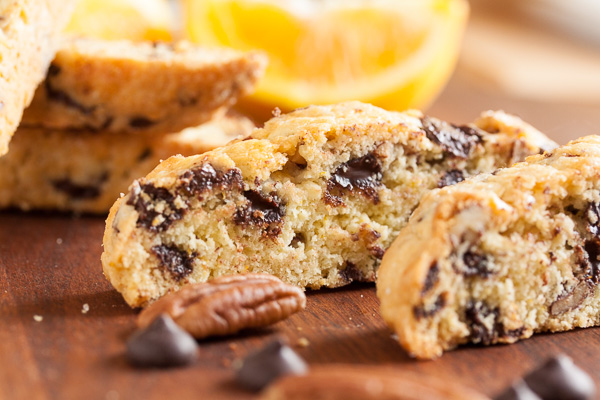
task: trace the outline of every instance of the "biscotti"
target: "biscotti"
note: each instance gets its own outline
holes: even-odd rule
[[[102,259],[104,273],[131,306],[141,306],[189,282],[200,282],[216,276],[247,272],[262,272],[272,274],[289,283],[312,288],[342,286],[354,281],[373,281],[381,258],[425,192],[432,188],[452,184],[472,175],[509,165],[529,154],[535,154],[556,145],[543,135],[517,118],[498,112],[484,113],[476,123],[466,126],[454,126],[416,112],[389,112],[356,101],[329,106],[313,106],[274,118],[252,133],[250,138],[195,157],[171,157],[146,177],[133,183],[127,194],[114,205],[107,221]]]
[[[30,104],[35,90],[39,83],[44,79],[48,66],[55,54],[59,44],[58,35],[68,21],[74,5],[74,0],[5,0],[0,3],[0,27],[1,31],[0,48],[0,157],[8,151],[8,144],[21,119],[24,108]]]
[[[66,38],[50,67],[47,78],[39,88],[31,105],[26,111],[23,120],[23,125],[29,127],[40,127],[57,130],[77,130],[140,134],[176,132],[191,126],[197,126],[211,119],[217,110],[233,105],[239,97],[252,92],[257,81],[264,73],[266,62],[265,56],[255,52],[245,53],[227,49],[206,49],[184,42],[173,44],[154,42],[108,41],[86,38]]]
[[[383,317],[397,334],[399,342],[411,354],[420,358],[432,358],[463,343],[493,344],[510,343],[530,337],[533,333],[547,331],[555,332],[598,325],[600,321],[600,259],[600,136],[590,136],[572,142],[551,152],[530,157],[523,163],[489,174],[484,174],[453,186],[430,192],[423,199],[405,228],[385,254],[379,273],[377,288]]]
[[[248,118],[231,114],[226,116],[220,116],[198,127],[186,129],[178,133],[145,135],[118,135],[108,132],[46,130],[39,128],[18,128],[9,153],[0,159],[0,208],[14,207],[24,210],[39,209],[106,214],[121,192],[126,192],[128,187],[134,180],[147,174],[163,159],[175,154],[191,155],[199,154],[223,145],[234,139],[246,137],[255,126]]]

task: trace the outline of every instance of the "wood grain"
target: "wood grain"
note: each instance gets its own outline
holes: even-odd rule
[[[99,259],[104,222],[102,218],[7,212],[0,214],[0,335],[0,399],[198,399],[253,399],[254,395],[238,389],[233,382],[232,363],[275,337],[284,337],[311,365],[337,363],[388,365],[401,370],[410,370],[458,382],[491,395],[552,354],[563,352],[571,356],[600,383],[600,371],[595,367],[600,351],[600,329],[590,329],[554,335],[539,335],[511,346],[467,347],[447,354],[435,361],[421,362],[410,359],[395,342],[380,317],[374,284],[359,284],[343,289],[308,292],[308,309],[268,329],[252,331],[239,336],[200,342],[200,360],[193,367],[164,370],[141,370],[130,367],[124,358],[124,340],[133,332],[136,312],[128,307],[103,276]],[[308,339],[307,347],[297,345],[300,338]],[[82,314],[83,304],[89,304],[89,312]],[[33,319],[37,314],[43,318],[39,323]]]

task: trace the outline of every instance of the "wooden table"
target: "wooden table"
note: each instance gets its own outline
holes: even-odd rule
[[[194,367],[165,370],[141,370],[130,367],[124,357],[124,341],[133,332],[135,314],[103,277],[100,264],[101,244],[104,222],[103,217],[75,217],[53,214],[2,212],[0,218],[0,399],[107,399],[253,399],[253,395],[237,389],[232,380],[232,362],[276,337],[286,338],[310,364],[348,363],[361,364],[388,364],[400,370],[412,370],[460,382],[491,396],[550,355],[562,352],[567,354],[591,374],[600,388],[600,370],[596,367],[600,352],[600,329],[590,329],[554,335],[539,335],[511,346],[469,347],[448,353],[437,361],[421,362],[411,360],[394,341],[380,318],[374,284],[352,285],[346,289],[308,292],[308,309],[271,328],[224,339],[200,342],[200,360]],[[460,123],[472,120],[482,109],[501,108],[518,114],[561,143],[585,134],[600,133],[600,117],[597,105],[573,105],[539,104],[510,98],[477,88],[459,69],[445,92],[428,113]],[[308,339],[308,346],[297,345],[300,338]]]

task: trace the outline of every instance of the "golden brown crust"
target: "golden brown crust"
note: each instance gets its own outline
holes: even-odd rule
[[[58,47],[58,35],[67,22],[74,6],[74,0],[5,0],[0,3],[0,14],[2,18],[0,25],[1,34],[0,65],[0,157],[8,151],[8,144],[21,119],[24,108],[28,106],[32,100],[35,89],[45,76],[48,67]]]
[[[235,103],[239,97],[252,92],[257,81],[263,75],[266,64],[266,56],[256,52],[245,53],[226,49],[207,49],[184,42],[173,44],[124,41],[108,41],[86,38],[65,38],[50,68],[47,78],[37,91],[32,104],[26,111],[23,120],[23,125],[60,130],[93,130],[118,133],[151,134],[161,134],[180,131],[188,127],[199,125],[210,120],[219,109],[228,107]]]

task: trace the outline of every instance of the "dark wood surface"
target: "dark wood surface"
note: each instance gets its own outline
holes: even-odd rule
[[[425,362],[411,360],[394,341],[380,317],[373,284],[353,285],[344,289],[308,292],[308,309],[270,328],[232,337],[200,342],[200,360],[192,367],[164,370],[141,370],[130,367],[124,357],[124,341],[133,331],[135,314],[103,277],[99,260],[104,222],[102,218],[9,212],[0,214],[0,352],[0,399],[100,399],[252,399],[253,395],[237,389],[233,381],[232,364],[250,351],[277,337],[283,337],[311,364],[345,363],[375,365],[385,364],[401,370],[411,370],[463,383],[491,395],[550,355],[563,352],[571,356],[600,383],[600,371],[595,367],[600,356],[600,329],[590,329],[554,335],[541,335],[511,346],[468,347],[446,354],[438,360]],[[308,346],[297,345],[300,338],[308,339]],[[84,303],[89,305],[89,312],[82,313]],[[36,321],[33,316],[42,316],[42,321]]]
[[[347,363],[375,365],[384,364],[400,370],[411,370],[453,381],[459,381],[490,396],[549,356],[560,352],[568,354],[600,384],[600,371],[596,366],[600,356],[600,329],[589,329],[551,335],[539,335],[511,346],[468,347],[448,353],[438,360],[425,362],[411,360],[394,341],[380,317],[374,284],[353,285],[345,289],[308,292],[308,309],[268,329],[217,340],[201,341],[199,362],[192,367],[166,370],[141,370],[130,367],[124,357],[124,341],[133,332],[135,315],[102,275],[100,259],[104,221],[102,217],[73,217],[65,215],[11,212],[0,212],[0,399],[247,399],[256,397],[236,388],[233,382],[232,364],[252,350],[277,337],[284,337],[311,364]],[[430,114],[458,122],[470,121],[483,109],[500,108],[520,115],[561,143],[585,134],[600,133],[600,117],[597,105],[538,104],[512,99],[478,89],[459,70],[442,96],[429,110]],[[300,338],[308,339],[308,347],[297,346]],[[87,313],[82,312],[85,303],[90,306]],[[33,316],[42,316],[42,321],[36,321]]]

